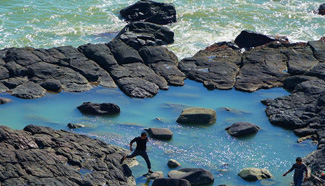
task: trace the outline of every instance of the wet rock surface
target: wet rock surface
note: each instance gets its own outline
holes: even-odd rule
[[[156,2],[154,1],[144,0],[140,0],[140,1],[121,10],[120,13],[124,19],[128,22],[141,21],[150,22],[163,25],[163,24],[167,24],[171,23],[176,22],[176,10],[173,4]]]
[[[0,126],[0,155],[1,159],[0,166],[2,171],[0,175],[0,181],[1,185],[97,185],[109,185],[126,186],[135,185],[135,181],[131,174],[129,167],[126,165],[121,166],[118,161],[126,151],[116,146],[106,144],[99,140],[93,139],[83,135],[74,134],[70,132],[54,130],[50,128],[32,125],[28,125],[22,130],[13,130],[5,126]]]
[[[201,185],[210,184],[214,182],[214,178],[211,172],[208,171],[204,169],[194,168],[182,168],[184,169],[174,170],[169,172],[168,175],[170,178],[183,179],[184,179],[190,182],[191,185]]]
[[[116,114],[120,113],[120,108],[118,105],[111,103],[98,103],[84,102],[83,104],[77,107],[80,111],[81,112],[85,114],[98,115],[109,115]]]
[[[152,186],[191,186],[190,182],[184,179],[168,178],[158,178],[160,179],[156,179],[153,183]]]
[[[258,181],[256,180],[271,178],[272,176],[272,175],[267,169],[251,168],[244,168],[246,169],[242,169],[238,175],[244,179],[244,180],[251,181]]]
[[[183,110],[181,114],[178,118],[177,121],[178,123],[187,124],[214,124],[216,121],[216,113],[214,110],[210,109],[195,107],[190,107],[192,108],[187,108]]]
[[[239,122],[240,123],[235,123],[231,125],[232,126],[226,128],[226,129],[231,136],[239,137],[248,135],[257,133],[260,128],[260,127],[256,125],[251,123]]]
[[[148,133],[151,138],[153,138],[163,140],[168,140],[172,139],[173,133],[170,129],[166,128],[148,128],[150,129],[145,129]]]

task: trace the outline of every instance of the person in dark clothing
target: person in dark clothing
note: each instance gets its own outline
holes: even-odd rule
[[[136,156],[142,156],[142,157],[146,162],[148,170],[148,173],[154,173],[151,170],[151,164],[148,155],[146,151],[146,145],[149,140],[148,141],[148,136],[146,132],[142,132],[140,137],[137,137],[133,139],[130,143],[130,151],[133,151],[133,150],[132,146],[135,141],[137,145],[135,150],[134,151],[131,155],[125,156],[123,156],[120,162],[122,164],[125,159],[128,158],[132,158]]]
[[[294,179],[293,177],[294,182],[294,186],[301,186],[303,181],[303,174],[305,171],[305,181],[308,177],[308,170],[306,165],[302,163],[302,159],[301,157],[297,157],[296,159],[296,163],[294,164],[293,165],[291,169],[284,174],[283,175],[283,176],[287,176],[286,175],[294,170]]]

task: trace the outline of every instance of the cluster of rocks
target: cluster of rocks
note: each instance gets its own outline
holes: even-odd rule
[[[86,136],[64,131],[55,130],[47,127],[43,127],[32,125],[28,125],[22,130],[14,130],[4,126],[0,126],[0,167],[1,171],[0,176],[0,184],[9,186],[16,185],[107,185],[126,186],[135,185],[135,180],[129,167],[125,163],[122,167],[118,161],[126,151],[123,149]],[[125,162],[130,165],[135,159]]]

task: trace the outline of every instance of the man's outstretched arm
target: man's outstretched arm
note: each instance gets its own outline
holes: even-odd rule
[[[292,168],[290,170],[283,174],[283,176],[287,176],[286,175],[294,170],[294,169],[293,165]]]
[[[136,140],[136,139],[135,137],[132,141],[131,140],[129,145],[130,147],[130,151],[134,151],[133,150],[132,146],[133,144]]]

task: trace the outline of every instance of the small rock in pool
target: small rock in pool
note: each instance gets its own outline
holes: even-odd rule
[[[251,123],[240,122],[236,123],[235,123],[229,127],[228,127],[224,130],[227,130],[229,134],[236,137],[248,135],[256,133],[257,133],[259,129],[260,131],[260,127],[256,125]]]
[[[144,129],[149,133],[150,137],[157,139],[166,140],[170,140],[172,138],[173,134],[171,130],[167,128],[151,128],[147,129]]]
[[[5,98],[0,98],[0,105],[5,104],[11,102],[11,99]]]
[[[71,129],[84,128],[85,126],[81,124],[77,124],[69,123],[66,125]]]
[[[163,172],[159,171],[156,171],[152,173],[147,175],[146,177],[149,179],[154,179],[163,178],[164,176]]]
[[[246,169],[242,169],[238,175],[244,179],[244,180],[249,181],[255,181],[263,179],[271,178],[272,176],[272,175],[267,169],[251,168],[244,168]]]
[[[193,108],[188,108],[183,110],[181,114],[177,120],[178,123],[189,124],[211,124],[215,123],[216,119],[216,113],[215,111],[211,109],[201,108],[191,107]]]
[[[156,179],[153,183],[152,186],[191,186],[190,182],[184,179],[168,178],[158,178],[160,179]]]
[[[82,105],[78,106],[78,108],[81,112],[85,114],[100,115],[107,115],[116,114],[120,113],[120,108],[118,105],[111,103],[102,103],[100,104],[98,103],[84,102]]]
[[[181,164],[177,161],[173,159],[170,159],[167,164],[170,168],[175,168],[181,166]]]

